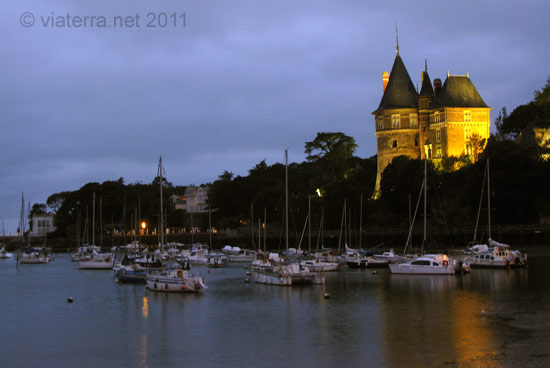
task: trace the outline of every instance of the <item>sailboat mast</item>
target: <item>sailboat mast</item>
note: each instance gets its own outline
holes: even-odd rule
[[[162,156],[160,156],[159,163],[159,180],[160,186],[159,184],[160,196],[160,243],[161,249],[163,249],[164,243],[164,218],[163,197],[163,175],[162,160]]]
[[[311,195],[308,195],[308,242],[309,248],[308,250],[311,255]]]
[[[426,235],[427,231],[427,159],[425,156],[424,165],[424,215],[423,228],[424,236],[423,234],[422,253],[423,253],[424,244],[426,243],[427,237]]]
[[[360,198],[360,205],[359,224],[359,249],[361,249],[362,245],[362,222],[363,208],[362,210],[363,204],[363,196],[361,193]]]
[[[264,207],[264,255],[266,252],[266,236],[267,222],[266,207]]]
[[[92,214],[92,244],[95,245],[95,191],[93,194],[93,204],[92,209],[93,207]]]
[[[488,235],[489,241],[491,238],[491,205],[490,198],[491,200],[490,181],[490,173],[489,158],[487,158],[487,178],[488,206]]]
[[[288,229],[289,225],[288,218],[288,169],[288,151],[289,150],[285,149],[285,231],[286,235],[285,236],[286,249],[288,252],[289,244],[289,238]]]

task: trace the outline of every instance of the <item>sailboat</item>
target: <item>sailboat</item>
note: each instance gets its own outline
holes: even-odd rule
[[[191,292],[197,292],[207,288],[205,281],[203,276],[198,276],[190,273],[189,259],[185,259],[181,262],[176,262],[170,265],[166,265],[162,269],[148,270],[146,274],[146,283],[149,290],[165,292],[178,292],[182,293]],[[160,157],[158,169],[160,185],[160,206],[161,210],[160,225],[160,247],[162,253],[164,246],[164,225],[163,202],[163,176],[162,157]]]
[[[2,217],[2,247],[0,250],[0,259],[7,259],[12,257],[12,254],[7,252],[5,249],[5,244],[4,246],[5,240],[4,224],[4,220]]]
[[[103,270],[108,269],[112,269],[114,265],[114,257],[109,253],[105,253],[97,252],[96,249],[98,249],[95,245],[95,191],[93,194],[92,227],[92,245],[90,246],[92,250],[91,254],[91,258],[85,258],[80,260],[78,265],[78,269]]]
[[[324,284],[326,279],[324,273],[320,272],[313,272],[307,267],[303,266],[297,261],[292,260],[280,261],[273,259],[267,259],[265,263],[261,266],[253,266],[251,274],[254,281],[258,283],[274,285],[287,286],[298,283],[303,283]],[[288,211],[288,151],[285,149],[285,233],[286,253],[287,255],[289,250]]]
[[[474,246],[468,249],[469,256],[465,260],[470,263],[471,267],[501,268],[514,267],[521,267],[527,265],[527,255],[517,250],[511,250],[509,245],[494,241],[491,236],[491,204],[490,200],[491,196],[490,185],[490,171],[489,160],[488,157],[484,179],[487,178],[487,192],[488,214],[488,240],[486,244],[476,244],[476,237],[483,194],[483,184],[474,234]]]
[[[444,254],[426,254],[419,257],[408,262],[398,263],[390,263],[389,266],[392,274],[406,274],[437,275],[453,275],[456,273],[461,271],[463,267],[467,267],[467,265],[461,264],[458,260],[451,258]],[[424,204],[424,235],[423,244],[426,243],[426,232],[427,192],[427,160],[425,157],[424,162],[424,180],[421,189],[421,195],[423,190]],[[413,219],[405,248],[405,252],[412,233],[412,227],[414,223],[414,217]]]

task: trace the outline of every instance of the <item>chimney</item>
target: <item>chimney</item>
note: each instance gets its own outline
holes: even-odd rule
[[[389,81],[389,73],[385,71],[382,75],[383,85],[383,92],[385,92],[387,85]]]
[[[438,93],[439,95],[439,91],[441,88],[441,79],[437,78],[435,78],[433,83],[434,89],[434,99],[437,99]]]

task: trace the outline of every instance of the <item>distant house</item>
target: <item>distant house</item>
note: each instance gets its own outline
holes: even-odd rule
[[[29,232],[29,236],[33,237],[43,236],[47,234],[48,232],[52,232],[56,230],[56,228],[54,225],[54,214],[41,214],[39,215],[33,215],[31,219],[31,231]]]
[[[181,209],[182,210],[186,210],[186,197],[183,195],[176,194],[171,196],[170,199],[175,209],[177,210]]]
[[[208,207],[207,203],[209,187],[205,186],[195,187],[197,186],[189,186],[186,190],[184,196],[186,200],[186,209],[188,213],[199,213],[208,212]]]

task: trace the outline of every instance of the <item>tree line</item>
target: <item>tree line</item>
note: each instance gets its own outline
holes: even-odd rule
[[[382,176],[379,198],[373,196],[377,170],[377,157],[361,158],[354,155],[357,145],[354,139],[340,132],[321,132],[311,141],[305,143],[306,161],[299,163],[290,163],[287,168],[282,162],[268,165],[264,159],[250,169],[247,176],[237,176],[226,170],[213,182],[209,184],[208,204],[211,209],[212,226],[220,230],[229,229],[247,231],[254,225],[265,221],[272,234],[280,233],[284,223],[285,201],[285,170],[288,169],[289,209],[289,224],[293,233],[301,233],[306,222],[311,222],[312,228],[339,231],[343,228],[344,215],[347,229],[382,229],[390,227],[407,227],[417,200],[423,178],[424,165],[422,161],[402,156],[395,159],[385,170]],[[495,224],[529,224],[550,222],[550,162],[548,158],[548,144],[532,133],[533,128],[550,128],[550,77],[543,89],[535,92],[533,101],[518,107],[509,115],[503,107],[495,121],[497,133],[491,136],[482,152],[473,161],[471,157],[449,158],[430,162],[428,168],[428,217],[434,226],[457,227],[474,225],[480,205],[481,193],[487,158],[491,160],[491,213]],[[46,204],[34,204],[32,214],[49,210],[55,213],[58,236],[75,237],[77,219],[83,219],[86,208],[91,217],[91,200],[94,192],[102,200],[103,228],[107,231],[122,227],[132,229],[132,214],[139,207],[139,218],[157,227],[160,209],[159,196],[159,177],[149,184],[125,184],[123,179],[101,183],[88,183],[77,191],[56,193],[49,197]],[[167,227],[189,227],[189,215],[171,205],[169,198],[172,194],[184,194],[186,187],[173,185],[167,181],[163,183]],[[208,221],[203,218],[200,223],[204,231]],[[486,215],[486,195],[481,207]]]

